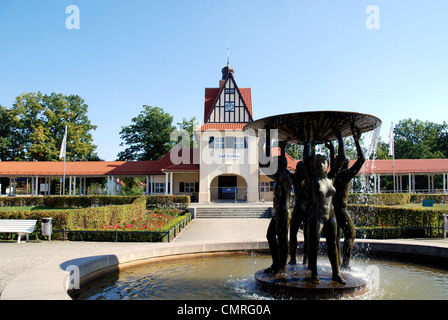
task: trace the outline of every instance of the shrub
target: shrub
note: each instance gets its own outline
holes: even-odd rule
[[[448,210],[440,210],[429,208],[412,208],[396,207],[381,205],[349,205],[349,210],[352,215],[355,226],[381,226],[405,228],[408,227],[420,227],[424,228],[432,226],[435,227],[440,227],[443,220],[442,215],[448,213]]]
[[[409,204],[411,200],[411,195],[408,193],[381,193],[377,194],[359,193],[354,194],[349,194],[349,203],[356,204],[380,205],[402,205]]]
[[[144,216],[147,209],[147,202],[150,201],[150,207],[188,207],[189,203],[189,196],[142,196],[138,197],[108,196],[56,196],[52,197],[31,197],[3,198],[1,200],[8,199],[1,203],[6,206],[34,206],[38,205],[52,207],[67,208],[60,210],[39,210],[27,211],[13,210],[0,212],[0,219],[37,219],[35,231],[30,235],[30,239],[37,239],[41,234],[41,219],[45,217],[53,217],[52,224],[54,232],[63,229],[74,231],[80,231],[78,237],[85,238],[96,237],[92,235],[88,236],[80,230],[101,230],[101,227],[107,225],[115,225],[124,221],[134,220]],[[59,233],[54,233],[52,239],[61,239],[62,235]],[[5,239],[9,239],[12,235],[2,233],[0,238]],[[157,236],[152,236],[151,239],[157,238]],[[146,239],[150,236],[145,235]]]

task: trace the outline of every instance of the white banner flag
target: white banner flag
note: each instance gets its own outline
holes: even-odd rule
[[[61,148],[59,158],[60,159],[64,158],[65,160],[66,155],[66,151],[67,135],[67,124],[65,127],[65,132],[61,146]]]
[[[391,126],[389,138],[389,156],[393,156],[394,158],[394,128],[393,123],[392,121]]]

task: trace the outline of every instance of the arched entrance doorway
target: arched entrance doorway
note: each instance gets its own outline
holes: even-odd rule
[[[212,181],[210,185],[210,200],[214,202],[247,202],[247,185],[246,181],[242,176],[229,174],[223,174],[215,177]]]

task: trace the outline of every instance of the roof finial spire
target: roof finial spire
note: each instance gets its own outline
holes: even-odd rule
[[[227,61],[227,65],[230,65],[229,60],[230,62],[230,45],[228,45],[227,50],[228,56]]]

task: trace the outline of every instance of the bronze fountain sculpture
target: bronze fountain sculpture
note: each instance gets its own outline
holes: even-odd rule
[[[348,198],[350,182],[360,170],[365,160],[359,141],[362,133],[376,129],[381,125],[381,121],[373,116],[359,113],[331,111],[286,114],[269,117],[251,123],[244,128],[247,133],[257,135],[259,139],[258,147],[259,157],[270,158],[272,162],[260,164],[261,171],[270,166],[266,174],[274,180],[274,215],[268,228],[267,237],[272,260],[272,266],[256,273],[255,277],[259,286],[273,293],[286,293],[293,296],[306,297],[330,297],[363,292],[367,286],[364,280],[352,279],[347,272],[347,279],[341,275],[340,268],[348,270],[355,234],[352,220],[348,210]],[[326,239],[328,257],[331,265],[331,276],[326,278],[323,284],[319,278],[317,260],[319,243],[322,233]],[[303,159],[298,163],[294,174],[288,171],[285,151],[286,141],[303,145]],[[356,162],[350,167],[349,162],[345,155],[343,137],[353,136],[358,154]],[[298,229],[302,223],[304,232],[303,263],[308,262],[308,268],[298,267],[296,259]],[[272,143],[270,134],[271,130],[275,130],[281,151],[279,157],[272,157],[271,147]],[[317,144],[324,144],[329,150],[331,159],[315,151]],[[342,251],[340,247],[341,229],[344,235],[344,242]],[[338,141],[338,148],[336,158],[333,143],[334,139]],[[295,207],[291,208],[292,190],[294,190]],[[260,133],[266,131],[265,138]],[[290,261],[286,262],[289,253]]]

